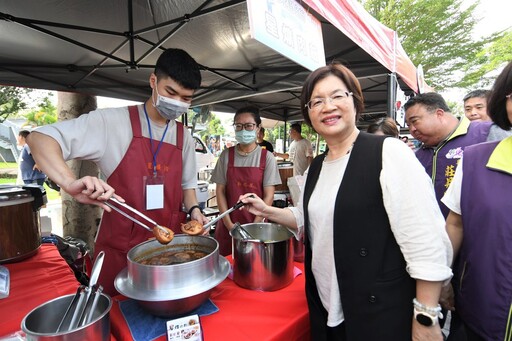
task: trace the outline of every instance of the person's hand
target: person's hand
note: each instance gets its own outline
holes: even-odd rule
[[[209,219],[203,215],[201,211],[198,209],[194,209],[191,213],[191,220],[196,220],[202,224],[203,225],[204,225],[209,222]],[[209,233],[209,229],[203,229],[203,231],[202,235],[208,235]]]
[[[86,176],[60,187],[66,192],[75,198],[79,202],[85,204],[93,204],[101,207],[110,213],[111,209],[103,203],[114,195],[115,190],[104,181],[96,177]],[[114,197],[124,203],[124,199],[116,195]]]
[[[239,200],[243,202],[245,204],[242,208],[247,210],[252,214],[257,216],[266,217],[265,213],[268,211],[268,205],[260,198],[256,195],[252,193],[248,193],[239,197]]]
[[[40,168],[38,166],[36,162],[33,167],[33,170],[41,172]]]
[[[423,326],[413,318],[412,333],[412,341],[443,341],[443,335],[440,328],[439,323],[434,326]]]
[[[455,310],[454,295],[453,287],[451,283],[447,285],[442,287],[441,293],[440,295],[439,304],[445,309],[453,311]]]

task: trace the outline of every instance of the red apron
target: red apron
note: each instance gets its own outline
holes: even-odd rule
[[[226,185],[226,195],[228,208],[234,206],[238,201],[240,195],[245,194],[249,192],[254,193],[260,197],[263,197],[263,182],[266,163],[266,156],[267,150],[262,149],[259,167],[234,167],[235,147],[230,147],[228,157],[228,167],[226,175],[227,182]],[[219,251],[221,255],[226,256],[232,254],[232,239],[222,220],[217,223],[214,235],[219,244]],[[255,216],[250,213],[246,210],[235,210],[228,215],[233,223],[239,222],[241,224],[253,223]]]
[[[157,155],[157,165],[158,175],[164,175],[164,209],[145,211],[145,191],[143,177],[153,175],[151,143],[150,139],[142,136],[141,126],[137,106],[130,106],[129,111],[133,138],[127,151],[120,163],[107,181],[126,202],[160,224],[168,227],[176,232],[180,231],[180,224],[185,222],[186,215],[181,209],[183,194],[181,185],[182,171],[183,124],[176,122],[177,138],[177,146],[163,142]],[[127,254],[129,250],[138,244],[152,238],[153,234],[116,212],[104,212],[95,244],[95,257],[101,250],[105,251],[104,262],[99,280],[106,293],[112,296],[117,294],[114,285],[116,275],[127,266]]]

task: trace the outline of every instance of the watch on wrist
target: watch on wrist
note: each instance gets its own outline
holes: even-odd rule
[[[430,327],[435,325],[438,324],[438,315],[434,316],[427,313],[426,312],[418,311],[414,308],[414,317],[416,321],[422,325]]]
[[[194,205],[189,209],[188,214],[190,217],[194,209],[197,209],[195,208],[199,209],[202,214],[204,214],[204,213],[200,206],[198,205]]]

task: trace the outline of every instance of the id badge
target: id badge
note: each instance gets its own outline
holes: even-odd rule
[[[164,207],[164,176],[157,176],[151,177],[145,176],[144,179],[146,210],[163,209]]]

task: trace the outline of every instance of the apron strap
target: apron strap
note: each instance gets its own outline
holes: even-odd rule
[[[142,137],[142,131],[139,116],[138,107],[136,106],[129,106],[128,108],[129,112],[131,125],[132,127],[132,131],[133,137]]]

